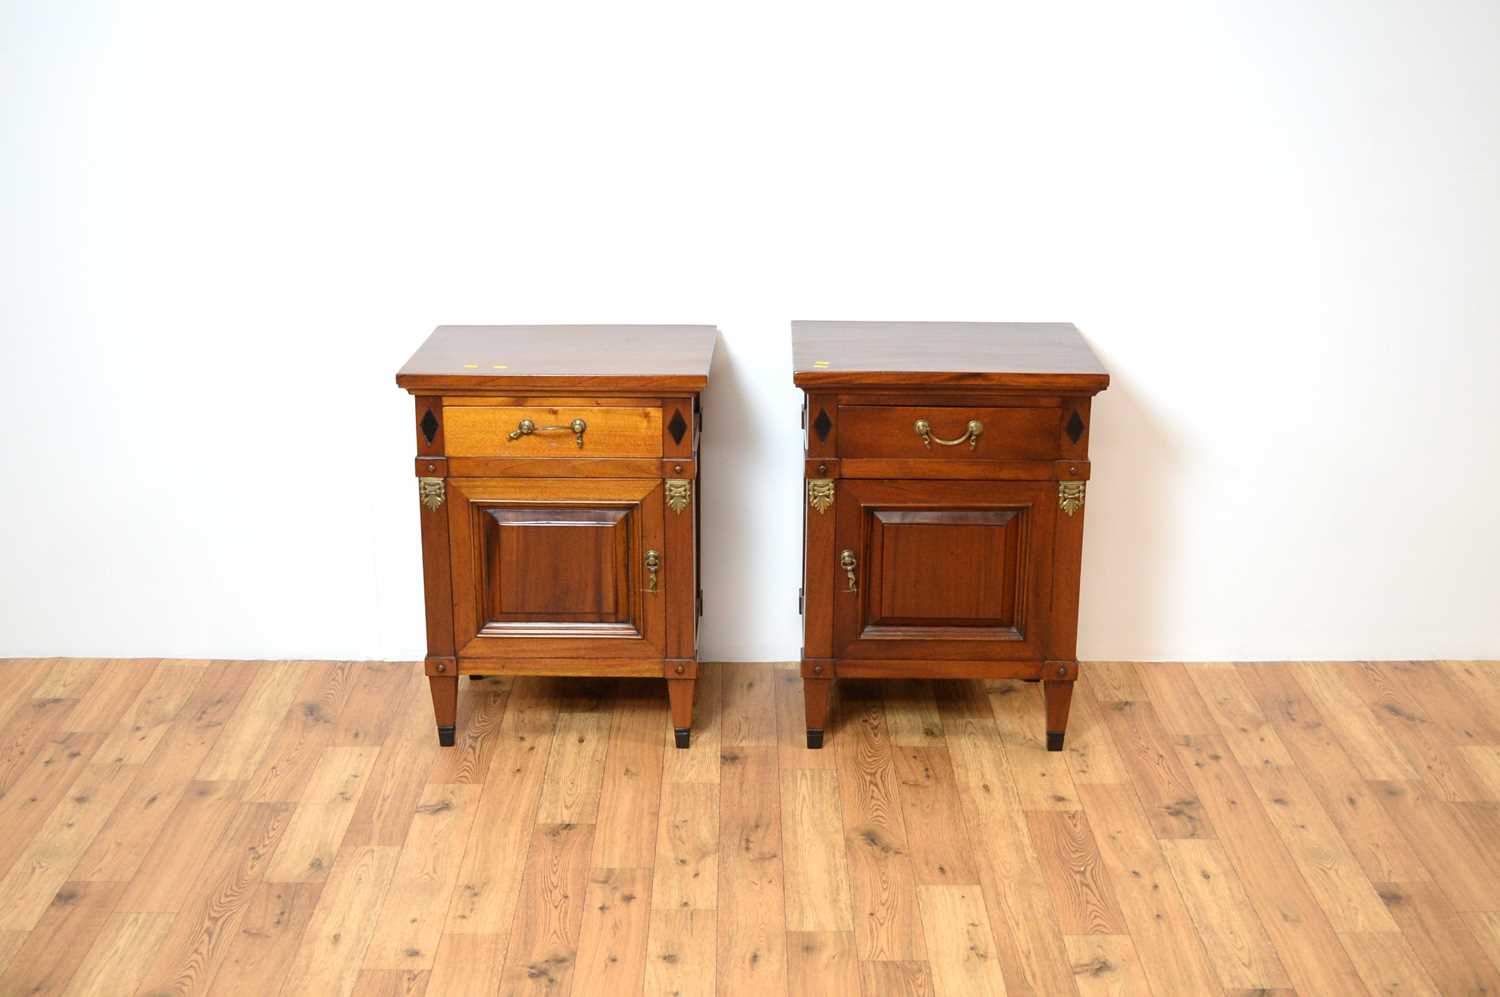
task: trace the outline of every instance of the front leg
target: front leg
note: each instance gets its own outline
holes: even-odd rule
[[[1043,683],[1046,718],[1047,751],[1061,751],[1063,746],[1075,678],[1060,679],[1044,678]]]
[[[824,737],[830,713],[832,682],[831,678],[821,676],[810,676],[808,667],[804,662],[803,673],[803,683],[807,745],[808,749],[822,749],[824,742]],[[822,666],[816,666],[821,674],[824,670]]]
[[[429,680],[437,726],[440,746],[454,746],[457,708],[458,680],[457,675],[430,675]]]
[[[669,698],[676,748],[687,749],[690,743],[696,679],[692,678],[676,679],[668,679]]]

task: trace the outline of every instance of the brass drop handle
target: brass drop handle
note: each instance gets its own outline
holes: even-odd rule
[[[586,421],[581,418],[576,418],[566,425],[538,427],[532,419],[524,418],[519,421],[517,430],[508,434],[508,440],[514,441],[537,432],[560,431],[572,431],[575,435],[578,448],[582,448],[584,444],[584,433],[587,427]]]
[[[956,446],[967,441],[972,449],[976,449],[979,436],[983,430],[983,425],[978,419],[968,421],[965,433],[959,437],[951,440],[946,440],[932,435],[930,423],[925,419],[918,419],[914,424],[914,429],[917,435],[922,438],[925,447],[930,448],[933,442],[946,446]]]
[[[645,553],[644,562],[648,575],[647,592],[654,593],[658,591],[658,571],[661,561],[659,552],[654,549],[648,549]]]
[[[841,552],[839,562],[841,568],[846,572],[848,584],[847,591],[854,592],[858,591],[856,573],[857,561],[852,550],[846,549]]]

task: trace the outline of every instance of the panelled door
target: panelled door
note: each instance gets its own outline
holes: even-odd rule
[[[665,557],[662,481],[641,479],[527,479],[448,478],[450,503],[455,642],[460,658],[664,657],[665,648],[665,573],[673,568]]]
[[[845,478],[837,483],[834,655],[839,658],[969,660],[1043,658],[1056,501],[1056,483],[1035,481],[883,481]]]

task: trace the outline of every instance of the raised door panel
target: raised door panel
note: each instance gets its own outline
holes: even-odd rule
[[[1056,488],[1042,482],[982,482],[950,481],[888,482],[844,480],[839,483],[836,545],[841,562],[847,550],[854,563],[853,576],[842,565],[835,582],[835,655],[841,658],[979,660],[1041,659],[1048,602]]]
[[[1022,541],[1022,518],[1015,509],[967,510],[874,509],[870,516],[870,575],[872,582],[868,625],[875,627],[924,627],[943,626],[1013,630],[1017,620],[1018,568]]]
[[[659,658],[665,653],[665,571],[670,570],[671,554],[664,550],[662,483],[654,480],[449,479],[456,641],[460,658]],[[654,550],[655,573],[647,567],[647,555]]]
[[[630,624],[631,612],[629,559],[631,551],[631,513],[627,508],[492,506],[483,508],[481,548],[484,555],[482,590],[486,634],[534,626],[556,629],[575,624],[590,626]]]

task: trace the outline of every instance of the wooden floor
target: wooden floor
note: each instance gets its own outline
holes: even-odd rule
[[[1500,664],[1084,665],[1065,753],[1043,751],[1040,687],[1016,682],[845,684],[825,751],[804,750],[798,672],[762,664],[706,665],[693,748],[674,751],[661,682],[522,679],[463,683],[459,748],[438,749],[425,682],[416,665],[385,663],[11,660],[0,667],[0,994],[234,993],[251,995],[674,994],[1243,994],[1500,993]]]

